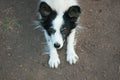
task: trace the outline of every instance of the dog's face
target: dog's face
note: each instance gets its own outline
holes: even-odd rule
[[[54,9],[48,4],[45,2],[41,2],[39,7],[39,11],[41,15],[42,19],[41,17],[41,23],[43,27],[46,31],[50,38],[52,42],[55,47],[55,48],[59,49],[62,48],[64,42],[67,37],[76,26],[76,22],[78,18],[80,13],[81,13],[80,8],[80,7],[76,5],[74,6],[70,6],[66,9],[68,10],[58,11]],[[61,8],[60,6],[59,8]]]

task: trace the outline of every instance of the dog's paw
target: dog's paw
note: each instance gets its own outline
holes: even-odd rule
[[[60,65],[60,60],[58,56],[51,56],[49,60],[49,64],[50,68],[58,68],[59,63]]]
[[[70,65],[71,63],[71,65],[76,63],[79,58],[75,52],[76,51],[69,51],[67,54],[67,63],[68,61]]]

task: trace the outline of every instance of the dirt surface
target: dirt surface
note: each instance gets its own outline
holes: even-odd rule
[[[77,53],[80,58],[77,64],[71,66],[66,62],[65,53],[65,49],[60,50],[59,53],[61,61],[61,64],[58,69],[50,69],[47,63],[48,59],[48,55],[45,54],[46,51],[45,46],[46,46],[43,33],[41,30],[34,30],[35,25],[34,27],[32,23],[32,22],[35,18],[36,8],[37,2],[34,0],[0,0],[0,80],[120,80],[120,0],[79,0],[82,11],[81,18],[80,22],[83,27],[81,31],[78,27],[77,32],[78,32],[77,37],[77,42],[76,49]]]

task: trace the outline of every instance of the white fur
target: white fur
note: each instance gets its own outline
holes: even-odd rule
[[[74,5],[78,5],[77,1],[75,0],[41,0],[41,2],[45,2],[49,4],[52,9],[55,10],[60,13],[60,12],[64,12],[66,10],[71,6]]]
[[[75,0],[42,0],[39,2],[46,2],[53,10],[57,11],[57,17],[53,20],[52,24],[54,25],[52,27],[56,30],[55,34],[54,34],[50,36],[48,35],[46,31],[44,31],[47,42],[49,49],[49,54],[50,58],[48,63],[51,68],[58,68],[58,66],[60,63],[59,55],[57,53],[57,49],[54,47],[54,43],[58,43],[60,44],[60,48],[64,47],[63,46],[64,40],[63,42],[62,36],[60,32],[60,28],[64,22],[63,21],[63,15],[66,10],[70,7],[74,5],[78,5],[77,1]],[[78,57],[74,49],[74,41],[75,33],[75,29],[71,31],[73,32],[68,36],[67,41],[67,61],[71,64],[75,64],[77,62],[78,58]]]
[[[68,35],[67,42],[67,61],[71,64],[75,64],[79,58],[78,57],[74,49],[74,44],[75,46],[74,42],[75,44],[74,40],[75,36],[75,30],[74,28],[69,36]]]
[[[60,63],[60,60],[58,55],[57,52],[56,48],[55,48],[51,39],[50,36],[49,37],[46,31],[44,31],[46,39],[47,39],[47,43],[49,48],[49,55],[50,57],[49,62],[48,62],[50,67],[53,68],[57,68]]]
[[[53,45],[55,43],[59,43],[60,44],[60,48],[64,47],[63,46],[63,41],[62,36],[60,32],[60,29],[63,23],[63,17],[62,19],[63,15],[64,14],[58,14],[54,21],[53,22],[53,27],[56,31],[56,33],[52,35],[51,34],[51,38],[53,42]]]

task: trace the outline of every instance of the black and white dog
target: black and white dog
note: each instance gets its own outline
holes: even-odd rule
[[[40,0],[39,6],[40,22],[44,30],[46,41],[47,39],[47,43],[49,48],[49,54],[50,58],[48,63],[51,68],[57,68],[60,63],[59,55],[57,53],[57,49],[61,49],[63,46],[65,40],[67,40],[67,50],[66,55],[67,53],[67,58],[66,58],[69,63],[71,64],[75,64],[77,62],[78,58],[78,57],[75,51],[74,46],[75,30],[76,26],[77,28],[77,23],[76,23],[79,18],[79,16],[81,12],[80,8],[77,1],[75,0]]]

